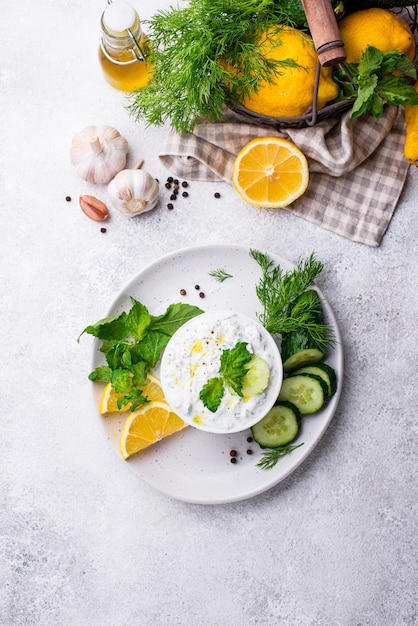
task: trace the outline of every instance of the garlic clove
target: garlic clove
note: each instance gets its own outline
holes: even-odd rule
[[[114,208],[129,216],[134,216],[144,212],[152,210],[157,204],[159,197],[159,183],[151,174],[143,170],[125,169],[118,173],[115,177],[109,184],[107,190],[109,198]]]
[[[70,159],[78,175],[86,181],[96,183],[107,183],[114,178],[117,173],[123,170],[126,165],[126,161],[128,150],[128,143],[125,138],[120,135],[119,131],[110,126],[105,125],[91,126],[85,128],[73,137],[70,150]]]

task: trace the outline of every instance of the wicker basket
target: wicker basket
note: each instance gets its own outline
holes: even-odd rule
[[[351,109],[355,98],[339,101],[325,106],[317,110],[317,96],[319,84],[321,64],[318,60],[316,71],[314,93],[312,106],[303,115],[289,118],[284,118],[264,115],[255,112],[247,108],[240,104],[235,104],[231,107],[243,120],[255,125],[264,126],[270,126],[278,130],[288,128],[304,128],[309,127],[329,118],[338,117],[343,113]],[[418,3],[406,7],[392,8],[393,12],[402,16],[408,22],[416,38],[418,31]],[[350,75],[346,70],[347,80],[350,80]],[[417,66],[418,45],[415,60]]]

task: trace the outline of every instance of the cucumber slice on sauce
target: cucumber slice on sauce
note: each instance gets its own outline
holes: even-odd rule
[[[244,378],[242,389],[242,394],[244,398],[251,397],[261,394],[268,386],[270,378],[270,369],[267,362],[261,357],[254,355],[248,363],[244,367],[248,370]]]
[[[328,400],[328,388],[326,383],[318,376],[311,374],[295,374],[284,379],[282,385],[278,398],[279,401],[288,401],[295,405],[299,410],[302,415],[306,415],[318,412],[325,406]]]
[[[305,367],[302,367],[291,374],[292,375],[303,374],[301,373],[312,374],[320,377],[326,382],[328,389],[328,399],[332,397],[335,393],[337,388],[337,378],[335,370],[332,367],[325,363],[318,363],[314,365],[309,365]]]
[[[288,444],[296,438],[299,432],[301,417],[300,412],[297,407],[289,402],[278,402],[270,410],[265,417],[251,428],[253,439],[263,448],[277,448]]]

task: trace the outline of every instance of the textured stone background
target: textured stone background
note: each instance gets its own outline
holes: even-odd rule
[[[156,156],[167,129],[145,129],[131,120],[123,109],[123,96],[109,88],[100,75],[96,55],[100,18],[105,2],[24,0],[4,7],[0,47],[0,115],[2,122],[0,189],[1,324],[0,551],[0,623],[6,626],[117,626],[132,624],[147,626],[277,626],[392,626],[416,624],[417,556],[417,249],[417,170],[411,171],[395,215],[379,250],[354,244],[299,219],[287,211],[267,212],[244,205],[227,184],[192,184],[190,196],[169,213],[164,204],[135,222],[113,214],[105,234],[78,209],[77,197],[89,192],[105,199],[105,190],[84,183],[75,174],[67,156],[73,134],[89,124],[113,124],[130,142],[129,165],[142,155],[148,170],[163,181],[167,175]],[[91,343],[75,341],[83,327],[102,316],[121,287],[147,263],[180,247],[209,243],[238,243],[271,251],[293,262],[314,250],[326,266],[319,283],[337,315],[345,350],[345,376],[339,408],[324,438],[302,466],[284,482],[258,497],[240,503],[218,506],[190,505],[165,497],[134,476],[105,441],[92,403],[90,385],[86,379],[91,360]],[[154,12],[153,1],[145,0],[138,10],[144,19]]]

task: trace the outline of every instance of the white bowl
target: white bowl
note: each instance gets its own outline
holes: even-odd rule
[[[281,356],[276,343],[273,338],[258,321],[240,313],[228,310],[203,313],[185,323],[171,338],[163,354],[161,364],[161,383],[166,398],[173,410],[188,424],[203,431],[215,433],[232,433],[241,431],[251,427],[265,416],[274,404],[280,391],[283,375]],[[262,393],[243,399],[224,385],[224,395],[218,408],[214,413],[205,407],[199,396],[200,390],[210,378],[219,376],[220,357],[223,350],[233,348],[239,342],[247,343],[247,349],[267,362],[270,372],[269,383]]]

